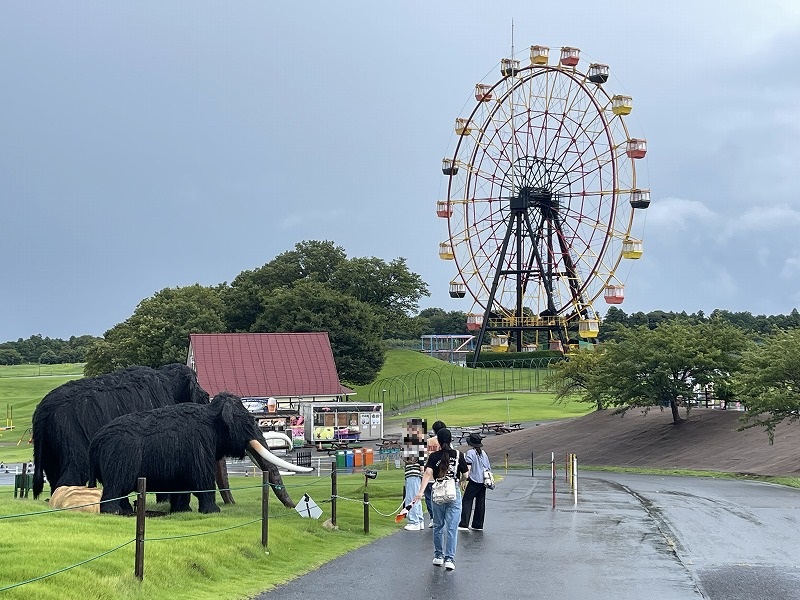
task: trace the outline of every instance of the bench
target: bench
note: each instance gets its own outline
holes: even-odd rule
[[[499,426],[495,428],[495,434],[509,433],[514,431],[518,431],[523,429],[521,423],[509,423],[511,424]]]
[[[497,433],[497,429],[505,426],[505,422],[483,422],[481,426],[481,433],[488,433],[492,432]]]
[[[330,456],[341,450],[357,449],[363,447],[360,443],[344,440],[337,441],[333,441],[319,442],[316,449],[321,452],[324,451]]]
[[[476,426],[474,427],[466,427],[458,428],[458,443],[463,444],[468,436],[472,434],[481,434],[481,428]]]

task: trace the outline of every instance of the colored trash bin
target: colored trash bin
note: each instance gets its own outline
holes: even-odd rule
[[[353,464],[356,468],[357,467],[363,466],[364,462],[363,461],[363,456],[364,456],[363,452],[359,449],[358,449],[354,451],[353,460]]]
[[[353,451],[351,450],[347,450],[346,453],[346,467],[351,468],[352,468],[354,464]]]
[[[345,451],[336,451],[336,463],[337,469],[344,469],[346,466],[346,460]]]
[[[363,448],[364,456],[364,460],[363,465],[370,465],[374,463],[374,450],[370,448]]]

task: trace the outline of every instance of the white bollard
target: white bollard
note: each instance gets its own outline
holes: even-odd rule
[[[573,462],[572,466],[573,478],[574,500],[574,505],[577,505],[578,501],[578,483],[577,460],[577,455],[573,453]]]

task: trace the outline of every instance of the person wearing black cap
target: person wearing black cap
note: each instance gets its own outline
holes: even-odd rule
[[[433,423],[431,433],[426,445],[426,458],[434,452],[439,450],[440,446],[436,437],[438,431],[446,427],[445,422],[438,420]],[[434,525],[432,502],[432,480],[424,488],[425,504],[430,520],[428,527],[433,529]]]
[[[469,531],[468,527],[470,518],[472,515],[472,530],[483,530],[485,513],[486,488],[483,481],[484,471],[491,468],[488,456],[482,448],[482,437],[474,432],[468,436],[467,443],[470,447],[465,456],[466,463],[470,466],[469,474],[463,496],[461,515],[458,530],[463,531]],[[472,513],[474,499],[475,507],[474,513]]]
[[[433,503],[434,526],[433,530],[434,552],[433,566],[443,566],[450,571],[455,570],[455,559],[459,521],[461,513],[461,491],[458,483],[470,469],[464,459],[464,455],[451,447],[452,441],[451,432],[446,427],[438,431],[436,436],[441,448],[429,456],[425,466],[425,470],[420,490],[414,498],[414,502],[418,502],[422,497],[425,486],[434,479],[452,479],[456,482],[455,499],[441,504]]]

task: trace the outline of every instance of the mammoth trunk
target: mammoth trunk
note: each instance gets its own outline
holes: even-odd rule
[[[284,485],[278,468],[264,459],[256,452],[248,448],[247,454],[255,464],[263,471],[267,471],[270,485],[277,498],[280,500],[283,505],[289,508],[294,508],[296,505],[287,492]]]
[[[297,472],[308,472],[312,469],[291,464],[279,458],[264,448],[262,444],[253,439],[248,446],[247,453],[253,462],[263,471],[267,471],[270,484],[277,498],[287,507],[294,508],[295,504],[286,490],[278,467]]]

